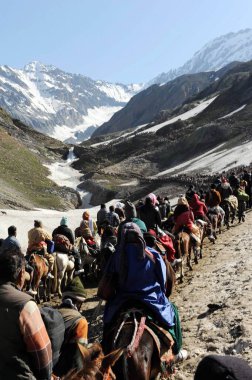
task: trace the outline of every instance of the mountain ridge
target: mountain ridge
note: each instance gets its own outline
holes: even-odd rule
[[[101,124],[104,120],[108,119],[110,115],[122,107],[141,86],[132,84],[128,85],[118,84],[114,84],[100,80],[96,81],[90,78],[80,74],[74,74],[68,73],[51,65],[45,65],[39,62],[35,61],[26,65],[23,70],[19,69],[14,69],[8,66],[0,66],[0,106],[5,109],[15,118],[17,118],[41,132],[45,133],[62,140],[66,140],[70,138],[76,140],[75,132],[81,134],[82,139],[89,137],[90,133],[85,135],[87,128],[95,129],[95,125]]]

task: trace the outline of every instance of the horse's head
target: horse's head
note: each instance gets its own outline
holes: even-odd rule
[[[32,253],[31,255],[30,253],[29,260],[29,265],[30,263],[33,267],[36,263],[36,257],[34,253]]]
[[[81,353],[83,362],[83,369],[77,372],[73,370],[67,375],[62,379],[65,380],[114,380],[115,376],[111,368],[123,353],[124,349],[120,349],[116,350],[105,356],[104,355],[100,344],[96,343],[88,348],[80,344],[78,344],[79,349]]]

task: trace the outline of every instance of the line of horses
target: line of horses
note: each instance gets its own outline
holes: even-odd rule
[[[64,380],[122,379],[129,380],[168,379],[173,371],[173,355],[171,350],[173,343],[172,337],[167,337],[164,345],[164,336],[156,327],[149,328],[146,310],[131,305],[121,313],[113,330],[110,335],[108,344],[109,348],[108,354],[104,356],[101,344],[94,344],[89,348],[79,345],[78,349],[83,361],[83,369],[77,373],[74,369],[62,379]],[[72,278],[74,271],[74,262],[68,255],[61,253],[56,253],[54,271],[53,270],[54,279],[53,283],[48,285],[45,280],[49,269],[38,255],[33,256],[35,270],[34,281],[37,285],[42,281],[44,288],[43,300],[49,300],[51,289],[62,296],[61,287]],[[196,222],[200,230],[200,243],[192,241],[187,231],[181,231],[175,241],[176,257],[182,260],[175,266],[177,278],[183,282],[185,264],[191,271],[193,262],[197,264],[199,259],[203,257],[203,250],[204,240],[207,235],[207,224],[197,220]],[[98,265],[90,257],[85,239],[81,238],[74,243],[80,252],[84,265]],[[215,238],[225,229],[220,222],[217,214],[209,214]],[[171,294],[175,281],[174,272],[167,261],[167,297]],[[236,219],[235,214],[230,208],[230,212],[225,214],[224,226],[229,229]]]

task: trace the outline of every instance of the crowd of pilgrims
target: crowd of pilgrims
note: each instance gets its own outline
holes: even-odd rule
[[[87,268],[83,267],[83,259],[75,244],[77,237],[83,237],[89,249],[89,254],[98,261],[101,273],[113,273],[116,277],[116,293],[106,302],[103,320],[104,328],[103,343],[106,347],[109,332],[122,306],[129,301],[135,304],[145,305],[155,320],[172,335],[174,340],[173,353],[175,362],[187,359],[187,351],[182,348],[182,337],[178,310],[170,300],[166,287],[167,277],[167,261],[174,269],[180,261],[176,256],[175,243],[177,234],[182,230],[188,233],[194,243],[199,240],[197,218],[205,223],[209,240],[213,242],[216,238],[213,233],[209,213],[216,213],[221,224],[225,221],[224,201],[230,200],[233,208],[237,207],[239,221],[245,221],[245,208],[251,208],[251,175],[245,170],[240,178],[233,173],[228,177],[223,173],[215,179],[206,192],[189,185],[186,193],[180,195],[175,206],[171,205],[168,197],[161,197],[151,193],[143,200],[138,201],[135,205],[127,200],[108,207],[102,203],[96,219],[92,219],[88,210],[84,210],[80,224],[73,232],[69,227],[67,217],[62,217],[60,225],[50,232],[45,229],[41,221],[35,219],[33,228],[28,231],[28,246],[25,256],[21,251],[16,226],[8,227],[8,238],[0,240],[0,341],[2,345],[0,352],[0,378],[13,379],[50,379],[53,373],[58,376],[62,376],[74,366],[78,367],[79,363],[75,363],[68,346],[79,343],[86,345],[88,341],[88,322],[80,311],[87,295],[83,285]],[[53,278],[52,270],[55,263],[55,254],[58,251],[74,257],[75,265],[75,277],[63,290],[62,301],[58,309],[64,325],[64,334],[63,341],[67,341],[66,349],[61,349],[51,342],[39,309],[34,300],[37,292],[33,287],[33,277],[34,269],[29,259],[34,252],[44,257],[49,269],[48,277]]]

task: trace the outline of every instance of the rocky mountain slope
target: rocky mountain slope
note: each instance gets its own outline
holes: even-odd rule
[[[192,97],[200,93],[211,84],[220,79],[230,67],[234,66],[239,63],[236,62],[218,71],[204,72],[196,74],[183,75],[163,85],[154,85],[142,91],[131,98],[131,99],[124,108],[114,114],[110,120],[95,130],[91,137],[123,131],[127,129],[150,123],[157,118],[159,118],[161,113],[166,109],[166,114],[171,111],[180,106]]]
[[[5,66],[0,66],[0,106],[6,110],[14,117],[31,126],[37,130],[61,140],[75,141],[81,141],[88,138],[94,130],[97,125],[100,125],[111,117],[113,113],[117,111],[125,105],[129,100],[141,87],[141,85],[132,85],[114,84],[103,81],[96,81],[82,75],[68,73],[53,66],[45,65],[38,62],[32,62],[20,70]]]
[[[93,136],[98,136],[104,134],[120,131],[135,127],[149,122],[154,119],[155,115],[164,109],[174,108],[180,105],[194,94],[201,92],[203,84],[207,87],[209,83],[198,83],[204,72],[205,77],[209,72],[209,80],[215,81],[224,74],[222,68],[229,68],[234,65],[239,61],[249,61],[252,57],[252,29],[246,29],[235,33],[231,33],[219,37],[208,43],[180,68],[162,74],[145,84],[146,90],[142,91],[132,98],[126,106],[113,115],[111,119],[106,122],[93,132]]]
[[[69,188],[61,188],[46,177],[50,174],[43,164],[59,159],[69,151],[66,145],[56,140],[44,135],[25,125],[19,121],[11,118],[6,112],[0,109],[0,151],[1,155],[0,164],[0,207],[5,208],[23,209],[42,208],[48,208],[62,210],[78,207],[80,200],[77,193]]]
[[[251,123],[252,111],[252,62],[240,64],[223,71],[222,77],[212,83],[200,93],[175,110],[162,113],[159,119],[145,126],[116,136],[112,135],[105,140],[92,139],[79,145],[74,148],[76,154],[80,159],[74,163],[74,167],[85,173],[83,185],[96,194],[101,194],[103,189],[107,190],[107,199],[105,195],[103,200],[108,200],[114,197],[130,197],[134,200],[150,191],[154,191],[165,186],[168,192],[169,186],[173,187],[174,182],[181,183],[183,188],[188,181],[175,177],[186,171],[190,177],[190,172],[207,175],[219,170],[226,170],[232,167],[239,166],[244,158],[244,163],[250,164],[252,158],[249,152],[252,139]],[[238,147],[237,153],[228,154]],[[218,161],[222,163],[218,166]]]
[[[234,61],[248,61],[252,59],[252,29],[244,29],[246,30],[241,30],[236,33],[229,33],[216,38],[209,42],[193,55],[193,57],[187,61],[184,65],[178,68],[159,75],[150,81],[146,85],[159,84],[165,83],[179,76],[191,73],[191,74],[196,73],[210,71],[216,71]]]

